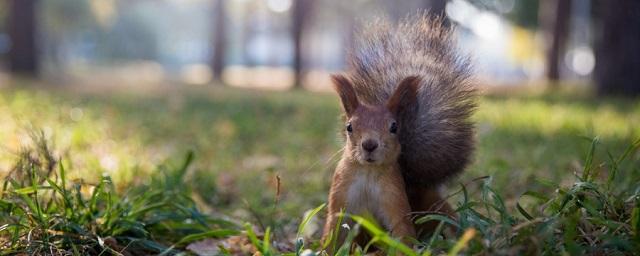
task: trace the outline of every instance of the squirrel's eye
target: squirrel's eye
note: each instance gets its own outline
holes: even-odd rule
[[[353,131],[351,123],[347,123],[346,130],[350,133]]]
[[[390,127],[390,133],[394,133],[393,134],[397,133],[397,126],[396,122],[392,122],[391,126]]]

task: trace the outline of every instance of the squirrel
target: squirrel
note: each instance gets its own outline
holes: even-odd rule
[[[453,26],[445,25],[442,17],[431,17],[426,14],[419,13],[405,17],[395,25],[381,18],[369,24],[358,35],[356,42],[347,58],[347,69],[345,73],[332,75],[333,86],[340,98],[344,112],[345,126],[344,130],[345,144],[342,156],[334,172],[329,195],[328,214],[323,233],[323,241],[330,239],[342,212],[359,215],[370,215],[393,236],[408,241],[421,232],[432,230],[435,226],[431,223],[416,226],[412,220],[412,214],[438,212],[453,217],[455,213],[438,191],[445,182],[463,171],[470,162],[474,148],[474,124],[470,119],[476,107],[477,90],[473,81],[470,58],[460,53],[456,45]],[[344,240],[346,232],[339,232],[338,245]]]

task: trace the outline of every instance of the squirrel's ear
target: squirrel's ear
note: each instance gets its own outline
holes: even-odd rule
[[[407,107],[413,104],[417,100],[417,96],[418,90],[421,80],[418,76],[409,76],[402,80],[399,84],[394,93],[388,101],[386,105],[389,110],[396,116],[401,112]]]
[[[342,75],[332,75],[331,77],[334,87],[334,88],[339,95],[341,99],[346,114],[349,118],[353,113],[359,106],[359,102],[351,81],[346,77]]]

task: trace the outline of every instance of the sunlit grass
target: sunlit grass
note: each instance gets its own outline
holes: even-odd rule
[[[617,102],[613,99],[603,101],[587,100],[568,96],[563,100],[555,100],[543,97],[517,97],[510,98],[487,97],[483,99],[476,118],[481,125],[493,126],[497,129],[509,129],[522,132],[537,133],[547,136],[552,136],[559,133],[573,133],[577,135],[591,135],[596,134],[600,136],[615,138],[623,138],[640,134],[637,126],[640,122],[640,103],[624,100]]]
[[[192,178],[199,181],[195,186],[205,201],[215,204],[228,202],[243,205],[241,198],[258,205],[263,201],[274,201],[276,175],[281,178],[283,207],[298,213],[301,204],[310,207],[324,201],[326,188],[333,163],[331,159],[341,146],[338,130],[339,103],[334,95],[299,92],[273,92],[251,91],[226,88],[162,90],[147,93],[93,93],[83,94],[60,91],[25,90],[5,90],[0,96],[0,135],[5,151],[14,153],[26,140],[29,127],[42,128],[69,161],[80,169],[86,167],[96,171],[89,173],[70,172],[69,176],[98,181],[103,172],[110,174],[117,184],[128,184],[141,175],[130,170],[146,171],[171,156],[193,150],[199,157]],[[571,170],[584,154],[582,149],[590,142],[581,138],[599,136],[614,151],[620,151],[624,143],[640,135],[640,103],[614,99],[599,101],[582,96],[540,94],[542,95],[492,96],[482,98],[477,116],[479,145],[475,161],[466,177],[471,178],[496,173],[497,189],[511,191],[514,187],[523,188],[534,174],[558,180],[571,174],[550,171],[560,169]],[[2,154],[2,169],[6,170],[12,154]],[[502,181],[516,182],[520,186],[505,186]],[[217,196],[206,196],[217,189]],[[257,183],[267,186],[263,187],[250,186]],[[74,154],[64,154],[72,149]]]
[[[54,154],[60,157],[67,170],[67,179],[97,184],[107,175],[112,178],[115,190],[123,192],[132,187],[148,185],[150,175],[168,159],[178,159],[192,149],[197,159],[184,175],[184,183],[191,191],[190,195],[205,213],[222,213],[254,224],[260,228],[270,227],[275,239],[293,239],[304,212],[325,202],[331,173],[342,143],[339,137],[339,104],[335,95],[304,92],[272,92],[222,88],[195,88],[167,89],[148,92],[76,93],[64,90],[43,90],[31,88],[0,90],[0,176],[4,176],[12,166],[22,147],[30,143],[30,131],[42,129],[46,138],[54,142]],[[534,95],[484,96],[474,118],[478,124],[478,145],[474,162],[466,173],[450,184],[449,192],[460,191],[459,183],[468,183],[474,178],[491,175],[489,186],[501,196],[505,209],[521,218],[515,207],[522,194],[527,192],[552,193],[560,186],[571,187],[575,182],[575,176],[584,170],[586,156],[593,155],[596,165],[609,160],[608,152],[615,157],[621,155],[630,143],[640,137],[640,102],[621,98],[598,100],[590,97],[548,93]],[[637,186],[638,170],[629,166],[640,157],[634,152],[615,179],[620,186]],[[592,155],[589,150],[593,137],[599,137],[599,143]],[[440,244],[442,248],[454,245],[457,240],[448,240]],[[481,200],[478,193],[472,193],[469,200]],[[599,175],[611,175],[607,167]],[[451,202],[462,200],[459,193]],[[529,212],[527,201],[523,201],[524,206]],[[544,186],[550,182],[558,185]]]
[[[200,212],[191,199],[185,177],[193,158],[191,151],[181,165],[162,165],[143,184],[118,192],[108,174],[96,183],[68,179],[65,165],[59,161],[42,132],[31,132],[31,145],[22,149],[0,191],[0,254],[63,255],[145,255],[150,254],[171,255],[181,253],[183,249],[199,251],[207,250],[216,254],[252,255],[326,255],[327,251],[339,255],[361,255],[374,248],[386,255],[421,255],[471,253],[506,254],[627,254],[639,250],[640,211],[639,198],[640,180],[637,176],[638,159],[633,159],[640,148],[640,139],[631,143],[623,153],[600,163],[595,160],[599,139],[592,140],[582,168],[571,185],[561,185],[548,180],[535,182],[554,190],[551,194],[529,189],[518,197],[516,207],[509,207],[501,194],[492,187],[490,176],[460,185],[454,194],[457,217],[453,219],[440,215],[428,215],[417,218],[416,222],[433,221],[440,222],[433,235],[412,241],[415,246],[407,245],[392,237],[374,222],[366,217],[343,214],[330,238],[322,244],[313,235],[303,236],[310,223],[324,207],[324,203],[310,212],[300,223],[294,236],[278,235],[275,231],[279,223],[262,223],[260,217],[256,220],[262,227],[257,227],[247,222],[242,230],[237,223],[211,217]],[[368,232],[372,240],[364,247],[350,244],[359,232]],[[213,239],[213,244],[203,247],[194,244],[205,239]],[[345,243],[337,243],[338,232],[347,232]],[[629,175],[621,182],[615,177],[630,171],[637,175]],[[341,224],[342,220],[353,220],[347,230]],[[443,236],[441,232],[447,225],[449,236]]]

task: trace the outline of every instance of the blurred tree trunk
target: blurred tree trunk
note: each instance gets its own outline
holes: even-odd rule
[[[36,42],[36,0],[9,0],[9,13],[8,30],[11,43],[9,54],[9,67],[12,73],[23,75],[37,76],[39,71],[38,52]]]
[[[227,38],[226,33],[226,23],[227,19],[226,14],[226,0],[215,0],[213,13],[214,12],[213,43],[213,54],[211,63],[211,67],[214,78],[214,80],[222,84],[222,73],[224,69],[225,65],[225,60],[226,42]]]
[[[303,44],[302,42],[304,31],[309,20],[313,7],[313,0],[293,0],[292,19],[292,33],[294,44],[294,55],[293,59],[294,79],[294,89],[302,88],[303,84],[304,69],[303,65]]]
[[[560,76],[560,69],[566,46],[567,39],[569,32],[569,25],[571,14],[571,0],[544,0],[540,2],[539,17],[540,23],[547,36],[546,59],[546,66],[545,75],[551,86],[557,87]]]
[[[599,95],[608,95],[613,94],[631,96],[640,96],[640,1],[636,0],[618,0],[616,1],[597,1],[599,9],[597,14],[600,24],[595,48],[596,62],[594,76],[597,87],[597,91]]]

